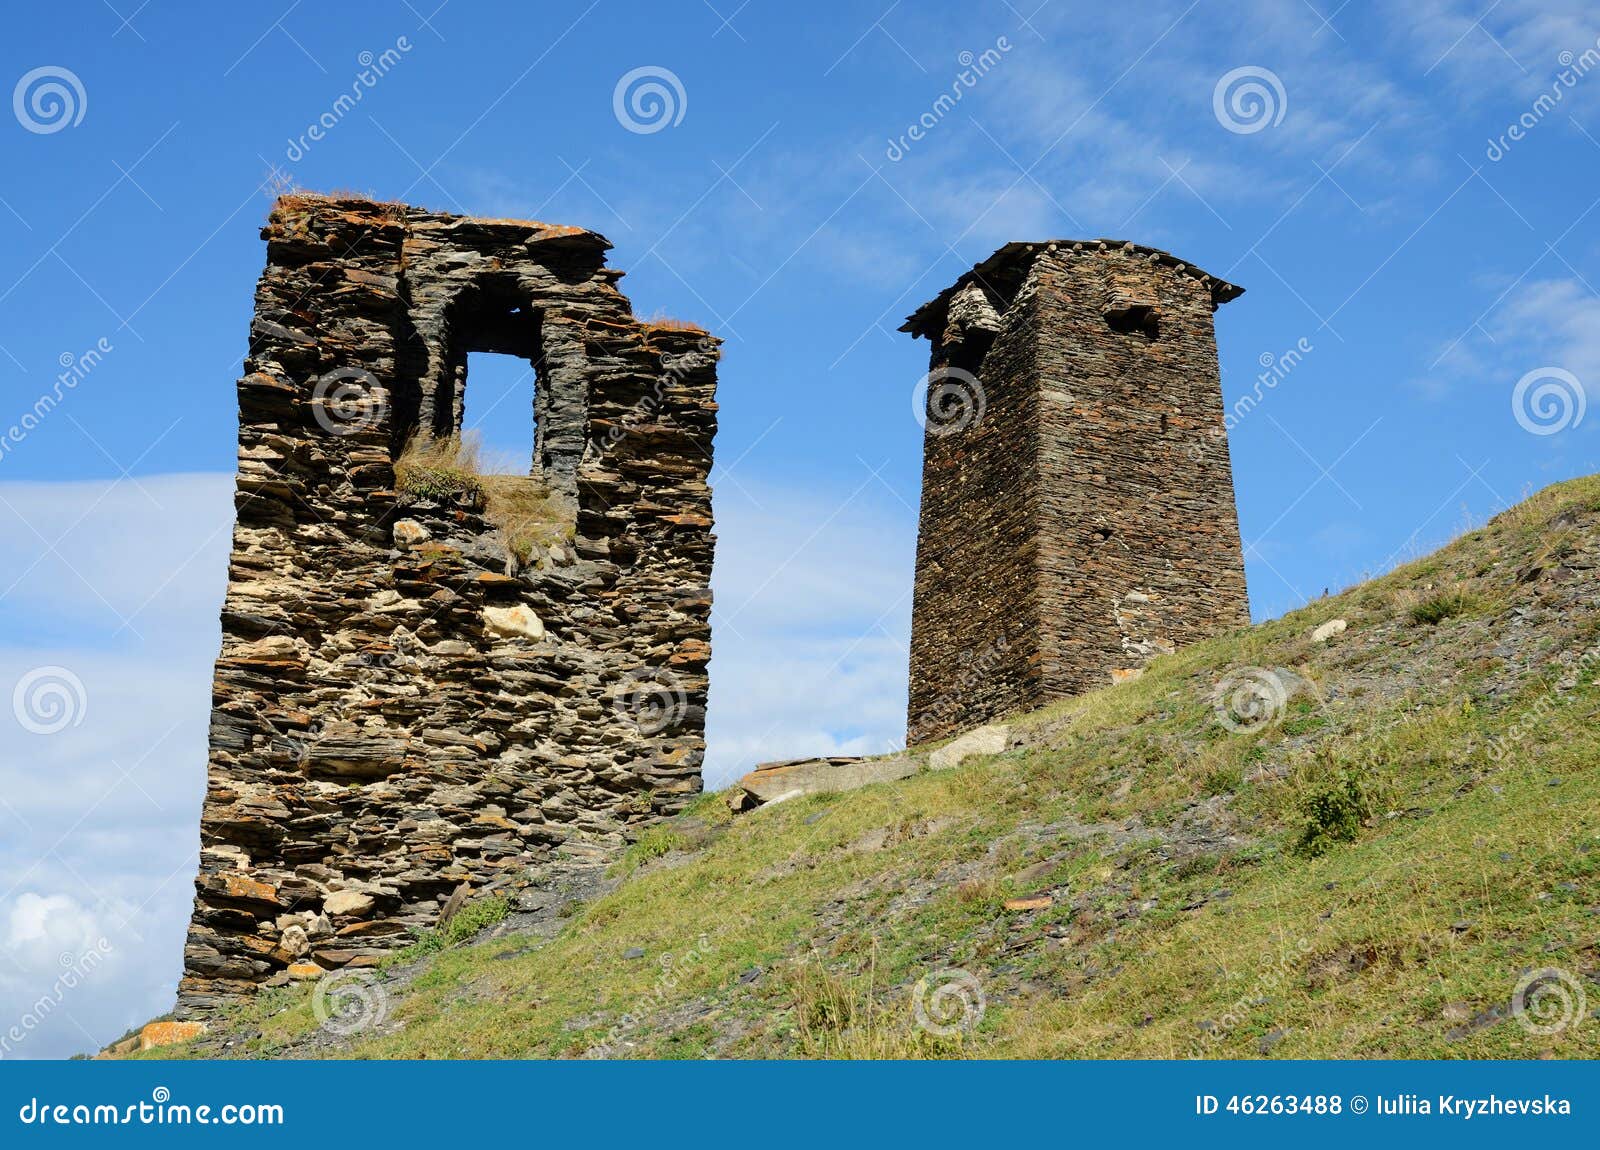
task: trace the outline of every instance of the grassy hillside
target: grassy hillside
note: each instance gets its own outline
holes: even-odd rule
[[[380,973],[385,1018],[345,1038],[318,1027],[308,988],[279,992],[243,1009],[186,1052],[197,1056],[514,1057],[575,1056],[1352,1057],[1600,1057],[1600,648],[1600,480],[1553,487],[1432,556],[1283,618],[1159,659],[1142,678],[1019,719],[1026,745],[1008,753],[847,794],[794,800],[733,818],[716,795],[647,836],[613,872],[614,888],[536,934],[508,920],[472,944],[430,947]],[[1566,1028],[1538,1034],[1512,1013],[1518,980],[1545,967],[1565,973],[1534,997],[1531,1022],[1570,1018]],[[1333,618],[1349,627],[1321,644],[1309,634]]]

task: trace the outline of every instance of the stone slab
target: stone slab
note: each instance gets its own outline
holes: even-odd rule
[[[909,777],[921,769],[921,759],[910,756],[874,759],[870,758],[837,756],[833,757],[791,760],[762,764],[735,784],[736,798],[741,800],[738,809],[770,804],[807,794],[828,793],[852,790],[877,783]]]
[[[1011,741],[1011,726],[1000,724],[990,724],[973,729],[933,752],[928,759],[930,769],[939,770],[953,768],[969,758],[1002,753],[1008,749]]]

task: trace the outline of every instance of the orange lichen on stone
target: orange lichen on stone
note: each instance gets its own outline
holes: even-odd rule
[[[241,874],[225,874],[219,876],[224,893],[227,897],[275,903],[278,901],[278,892],[273,886]]]
[[[683,642],[669,658],[668,663],[675,666],[679,665],[696,666],[708,663],[711,655],[710,644],[701,640],[691,639]]]
[[[141,1031],[138,1037],[138,1048],[141,1052],[189,1041],[200,1036],[206,1032],[206,1024],[198,1021],[162,1021],[148,1024]]]
[[[1003,905],[1005,910],[1015,912],[1047,909],[1053,905],[1053,897],[1047,893],[1005,899]]]
[[[546,237],[594,234],[588,229],[573,225],[557,225],[529,219],[501,218],[490,218],[481,221],[485,223],[532,227],[539,230]]]
[[[359,208],[375,208],[395,214],[404,214],[410,207],[401,201],[384,199],[375,193],[343,189],[321,192],[305,189],[296,189],[279,196],[275,203],[275,210],[292,211],[303,210],[315,204],[335,203],[355,205]],[[573,225],[551,224],[540,220],[508,217],[460,217],[472,227],[510,227],[531,229],[540,234],[530,237],[534,240],[599,234],[589,229]]]
[[[275,206],[290,208],[330,202],[367,204],[390,209],[404,209],[406,205],[399,201],[382,199],[372,192],[359,192],[352,189],[336,189],[326,192],[298,188],[280,195],[275,202]]]

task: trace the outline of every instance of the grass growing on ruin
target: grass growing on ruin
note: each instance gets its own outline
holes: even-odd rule
[[[499,530],[509,551],[521,565],[529,563],[539,550],[572,539],[575,527],[561,500],[537,477],[494,472],[485,466],[480,438],[472,434],[445,439],[416,436],[405,447],[395,464],[396,486],[403,498],[454,505],[482,506],[485,517]]]
[[[564,1056],[1059,1057],[1600,1057],[1600,1019],[1581,1016],[1556,1033],[1526,1029],[1510,1010],[1515,987],[1544,968],[1560,969],[1600,1007],[1595,891],[1600,887],[1600,686],[1560,657],[1594,649],[1600,614],[1530,574],[1595,543],[1600,481],[1582,480],[1549,490],[1433,556],[1282,618],[1160,658],[1142,678],[1053,706],[1021,720],[1038,734],[1031,748],[845,794],[799,798],[734,819],[712,794],[634,848],[622,886],[581,911],[550,941],[508,937],[439,952],[394,998],[386,1025],[339,1047],[314,1046],[308,989],[254,1008],[243,1044],[249,1052],[407,1058]],[[1273,669],[1304,683],[1273,721],[1235,734],[1217,723],[1215,685],[1241,668]],[[1411,611],[1445,588],[1476,605],[1419,627]],[[1349,621],[1345,635],[1314,645],[1309,631],[1333,617]],[[1040,910],[1006,911],[1005,899],[1046,892],[1054,901]],[[1513,634],[1524,644],[1511,658],[1488,654]],[[1511,631],[1512,605],[1540,622]]]
[[[691,333],[706,334],[706,329],[700,324],[670,316],[663,312],[659,311],[643,322],[643,326],[660,331],[687,332]]]
[[[444,925],[420,933],[413,944],[386,960],[385,966],[390,966],[444,950],[461,944],[487,928],[503,921],[512,912],[510,899],[500,896],[491,896],[470,900]]]

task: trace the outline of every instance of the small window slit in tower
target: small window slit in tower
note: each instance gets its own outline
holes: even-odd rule
[[[1124,307],[1114,308],[1105,312],[1104,316],[1107,324],[1113,331],[1127,335],[1138,334],[1151,341],[1159,339],[1159,313],[1157,308],[1143,304],[1134,304]]]

